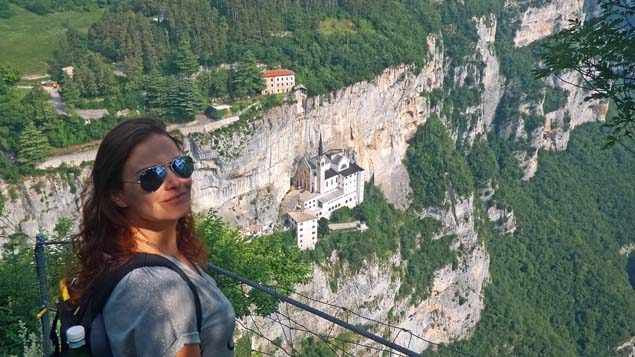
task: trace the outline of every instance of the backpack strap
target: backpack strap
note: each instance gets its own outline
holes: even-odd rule
[[[156,266],[165,267],[177,273],[186,283],[193,294],[195,306],[198,332],[201,333],[202,319],[202,311],[200,299],[197,290],[195,286],[186,274],[174,263],[168,259],[160,255],[145,253],[139,253],[134,255],[125,263],[120,267],[111,272],[105,274],[96,282],[95,287],[91,292],[91,299],[87,308],[90,313],[83,315],[93,318],[100,314],[112,292],[120,281],[129,273],[134,270],[139,268]],[[89,327],[91,322],[87,321]],[[83,323],[84,326],[88,326]]]

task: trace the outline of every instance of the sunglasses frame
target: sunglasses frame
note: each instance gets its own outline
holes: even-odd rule
[[[142,189],[146,192],[150,193],[155,191],[159,189],[165,180],[167,176],[167,167],[176,175],[181,178],[189,178],[192,176],[194,169],[194,160],[188,155],[179,155],[179,156],[169,161],[164,163],[151,166],[141,170],[136,176],[138,180],[134,181],[121,181],[124,183],[133,183],[140,184]],[[142,183],[142,179],[144,175],[148,172],[152,170],[156,170],[160,168],[164,169],[159,185],[153,190],[146,189]],[[184,176],[179,173],[175,169],[175,162],[180,159],[185,159],[187,164],[188,158],[192,165],[192,173],[188,176]],[[162,175],[158,172],[155,173],[160,177]]]

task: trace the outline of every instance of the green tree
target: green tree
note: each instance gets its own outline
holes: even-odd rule
[[[160,117],[164,117],[167,113],[168,99],[167,79],[161,75],[158,71],[154,70],[146,79],[146,96],[147,104],[153,114]]]
[[[325,237],[329,232],[328,221],[326,218],[322,217],[318,222],[318,235],[321,237]]]
[[[7,0],[0,0],[0,18],[6,19],[11,17],[16,13],[10,8],[9,1]]]
[[[255,56],[251,51],[246,51],[243,59],[240,63],[239,67],[232,76],[233,93],[234,97],[244,97],[252,95],[259,94],[265,87],[264,81],[262,77],[262,71],[258,68]]]
[[[18,141],[18,157],[17,162],[20,164],[32,166],[46,158],[51,149],[47,137],[30,122],[24,127],[24,128],[20,134]]]
[[[185,121],[193,119],[195,115],[201,111],[202,101],[200,95],[196,89],[192,80],[186,78],[182,79],[175,79],[173,78],[168,81],[167,100],[167,104],[169,109],[168,114],[174,119],[178,121]]]
[[[44,124],[53,120],[57,117],[53,106],[49,101],[51,96],[42,88],[36,85],[22,100],[24,113],[24,117],[32,121],[38,127],[42,127]]]
[[[34,331],[36,327],[36,320],[32,318],[37,311],[37,290],[35,281],[24,278],[33,272],[32,264],[33,260],[32,249],[26,244],[28,237],[21,233],[3,236],[2,257],[0,261],[0,305],[0,323],[4,326],[0,330],[0,343],[3,353],[20,355],[23,342],[18,334],[20,322],[26,322],[28,327]]]
[[[474,187],[473,178],[466,160],[456,149],[447,129],[436,116],[431,116],[424,126],[419,127],[407,150],[407,167],[410,175],[413,194],[413,206],[418,209],[430,206],[441,205],[448,193],[451,199],[454,194],[463,196],[469,193]]]
[[[0,68],[0,81],[5,83],[10,86],[14,85],[16,83],[20,80],[21,74],[19,70],[18,69],[8,65],[1,65]]]
[[[16,89],[9,89],[4,95],[0,95],[0,150],[5,151],[15,151],[17,147],[17,135],[23,127],[25,118],[24,114],[25,112],[21,97]]]
[[[103,56],[92,52],[89,52],[80,59],[80,63],[75,70],[74,76],[74,80],[78,85],[83,97],[88,98],[113,94],[116,90],[116,82],[113,71],[114,69],[112,65],[108,64]]]
[[[77,83],[66,74],[63,75],[63,80],[61,94],[63,96],[65,104],[71,108],[73,108],[80,102],[81,93]]]
[[[214,71],[206,71],[200,74],[196,79],[196,84],[202,94],[210,98],[220,98],[224,97],[228,95],[228,71],[222,70],[218,70]]]
[[[541,57],[544,63],[542,68],[533,71],[538,78],[559,74],[564,71],[574,71],[580,74],[583,81],[577,86],[590,90],[591,94],[584,100],[599,99],[608,99],[615,103],[618,113],[605,124],[611,129],[607,144],[611,145],[617,142],[635,144],[635,47],[633,36],[635,29],[635,4],[630,0],[599,0],[600,14],[584,22],[578,19],[570,20],[571,27],[554,35],[542,47],[543,51]]]
[[[189,41],[181,40],[174,56],[174,65],[178,74],[182,74],[186,76],[190,76],[198,71],[199,64],[195,54],[191,51]]]
[[[206,217],[197,220],[197,230],[205,240],[210,249],[209,260],[216,265],[264,285],[270,286],[283,293],[289,293],[293,291],[296,284],[308,282],[310,276],[310,264],[302,259],[300,253],[289,232],[277,232],[272,235],[259,237],[255,239],[242,235],[237,229],[229,228],[214,212],[210,212]],[[276,311],[279,301],[266,294],[255,291],[245,291],[232,279],[218,275],[217,282],[232,304],[238,317],[242,317],[254,313],[262,316],[266,316]],[[255,305],[255,312],[249,309]]]

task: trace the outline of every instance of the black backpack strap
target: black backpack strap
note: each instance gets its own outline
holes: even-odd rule
[[[145,253],[139,253],[134,255],[125,263],[117,269],[104,275],[95,285],[95,289],[91,291],[91,299],[88,307],[90,314],[83,315],[90,315],[92,319],[102,312],[103,308],[115,287],[128,273],[138,268],[156,266],[168,268],[177,273],[186,283],[190,289],[194,297],[197,323],[197,331],[201,334],[202,318],[202,311],[200,299],[196,288],[185,272],[174,263],[168,259],[160,255]],[[90,326],[90,321],[87,325]]]
[[[58,334],[57,335],[57,330],[59,319],[60,313],[57,309],[53,320],[52,325],[50,332],[49,337],[53,344],[53,353],[49,356],[55,357],[59,357],[61,352],[60,340]]]

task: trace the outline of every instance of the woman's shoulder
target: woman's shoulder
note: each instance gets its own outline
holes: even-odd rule
[[[124,300],[128,303],[132,301],[139,301],[139,303],[148,303],[174,299],[193,298],[192,294],[187,284],[178,273],[167,267],[153,266],[136,268],[121,279],[112,292],[105,307],[106,308],[119,300]]]

